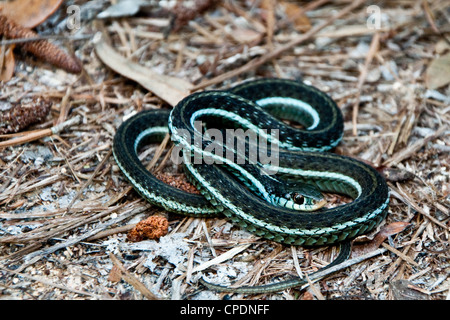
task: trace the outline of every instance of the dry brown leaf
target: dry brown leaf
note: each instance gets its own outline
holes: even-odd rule
[[[262,34],[256,31],[254,31],[250,29],[239,28],[234,30],[233,31],[230,35],[238,42],[241,43],[252,43],[258,41],[259,41],[262,36]]]
[[[352,256],[359,256],[366,253],[370,252],[378,248],[388,237],[396,234],[404,230],[409,224],[408,222],[396,222],[383,226],[380,230],[374,237],[372,240],[364,244],[354,245],[353,249]]]
[[[120,281],[122,277],[122,273],[119,267],[115,265],[113,265],[108,276],[107,280],[111,282],[116,283]]]
[[[8,17],[12,20],[18,24],[28,28],[33,28],[38,25],[45,21],[48,17],[56,11],[62,3],[62,0],[15,0],[13,1],[5,2],[0,5],[0,9],[4,15]]]
[[[379,246],[388,236],[390,236],[394,235],[404,230],[409,224],[408,222],[404,222],[400,221],[401,222],[395,222],[382,227],[378,234],[376,235],[374,241],[376,238]]]
[[[289,19],[293,22],[296,29],[300,31],[304,32],[308,31],[311,27],[311,23],[309,19],[305,14],[303,9],[293,2],[283,2],[282,4]]]
[[[178,102],[189,94],[193,84],[181,79],[156,73],[151,69],[127,59],[118,53],[102,39],[95,39],[95,48],[97,56],[109,67],[116,72],[130,79],[135,81],[154,94],[164,100],[174,107]]]
[[[427,69],[426,74],[426,82],[428,89],[434,90],[450,83],[450,53],[439,57],[432,61]]]
[[[3,52],[3,48],[4,47],[0,48],[0,60],[1,58],[0,67],[0,81],[9,81],[12,77],[14,72],[15,62],[13,51],[14,46],[10,46],[4,51]]]

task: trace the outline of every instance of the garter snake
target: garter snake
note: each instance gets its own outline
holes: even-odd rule
[[[373,229],[386,217],[389,200],[389,192],[386,182],[378,172],[369,165],[351,158],[326,152],[336,146],[342,138],[343,130],[342,114],[332,99],[316,88],[294,81],[282,79],[261,79],[243,83],[225,91],[206,91],[192,94],[181,101],[171,110],[150,110],[138,113],[123,123],[118,129],[114,139],[113,152],[119,168],[137,191],[148,201],[173,212],[202,217],[208,217],[220,213],[228,217],[230,221],[261,237],[291,245],[314,246],[342,243],[340,256],[331,264],[336,264],[346,259],[350,251],[349,240]],[[211,151],[211,139],[194,140],[205,133],[203,127],[196,127],[195,121],[211,121],[210,126],[223,125],[247,128],[279,146],[275,163],[235,164],[237,152],[233,153],[232,160],[227,160]],[[202,195],[189,193],[167,185],[146,170],[137,155],[139,146],[149,141],[160,141],[169,131],[176,146],[181,146],[183,163],[188,174]],[[270,186],[266,189],[258,179],[266,179],[269,175],[254,173],[271,170],[278,181],[283,181],[288,185],[293,181],[327,192],[346,194],[353,198],[353,202],[333,208],[321,208],[312,213],[293,210],[289,207],[270,203]],[[250,293],[276,291],[301,284],[301,280],[296,280],[264,286],[232,289],[202,282],[215,290]],[[193,154],[225,160],[220,164],[196,163],[192,161]],[[304,128],[295,128],[278,119],[300,122]],[[276,138],[267,131],[275,129],[278,134]]]

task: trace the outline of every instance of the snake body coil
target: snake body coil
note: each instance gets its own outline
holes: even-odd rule
[[[331,98],[314,87],[293,81],[280,79],[263,79],[247,82],[226,91],[207,91],[190,95],[181,101],[171,112],[162,110],[144,111],[132,117],[121,125],[115,136],[113,150],[117,164],[136,190],[149,201],[170,211],[204,217],[223,213],[234,223],[261,237],[287,244],[313,246],[345,242],[371,230],[383,220],[387,212],[389,200],[389,192],[385,181],[377,171],[370,166],[354,159],[326,152],[336,146],[342,138],[343,130],[342,114]],[[199,120],[212,123],[214,127],[219,124],[251,130],[280,146],[276,164],[271,163],[240,166],[229,160],[220,165],[214,164],[193,164],[190,156],[196,152],[205,156],[218,157],[213,153],[205,151],[212,141],[203,138],[200,144],[195,144],[192,139],[203,133],[201,128],[196,128],[194,123]],[[202,195],[191,194],[166,185],[145,169],[137,155],[138,147],[149,140],[158,141],[170,131],[173,142],[183,149],[184,166]],[[272,188],[259,182],[259,176],[265,176],[254,172],[273,170],[277,180],[306,184],[325,192],[343,193],[353,198],[353,202],[338,207],[318,210],[312,213],[297,211],[270,203],[263,196]],[[305,129],[298,129],[281,122],[279,118],[300,122]],[[266,132],[275,128],[279,134],[275,138]]]

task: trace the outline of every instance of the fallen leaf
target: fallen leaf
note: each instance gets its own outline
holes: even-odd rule
[[[373,237],[373,239],[366,243],[362,244],[353,245],[352,256],[359,256],[365,254],[374,250],[378,248],[388,237],[396,234],[404,230],[409,224],[408,222],[395,222],[381,227],[379,232]]]
[[[107,280],[111,282],[116,283],[120,281],[122,277],[122,273],[120,269],[120,268],[115,265],[113,265],[108,276]]]
[[[450,83],[450,53],[439,57],[433,60],[428,67],[426,73],[425,78],[428,89],[433,90],[441,87]]]
[[[3,48],[4,47],[0,48],[0,81],[9,81],[12,77],[14,72],[15,62],[13,51],[14,46],[10,46],[4,51],[3,52]]]
[[[292,2],[283,2],[282,4],[285,10],[287,17],[293,22],[296,29],[300,31],[304,32],[308,31],[311,27],[311,23],[309,19],[305,14],[302,8],[297,5],[296,3]]]
[[[374,240],[376,240],[377,244],[378,244],[377,247],[385,240],[390,236],[394,235],[404,230],[409,224],[408,222],[404,222],[400,221],[401,222],[396,222],[383,226],[375,237]]]
[[[15,0],[2,3],[0,7],[2,14],[6,16],[18,24],[28,28],[33,28],[43,22],[59,8],[63,1],[61,0]]]
[[[435,52],[438,54],[442,54],[446,53],[446,51],[450,50],[450,43],[449,43],[443,39],[439,41],[436,44],[435,48]]]
[[[254,31],[249,29],[237,28],[230,34],[233,38],[235,40],[240,43],[251,43],[259,41],[262,37],[262,34],[256,31]]]
[[[192,87],[192,84],[185,80],[156,73],[151,69],[127,59],[118,53],[101,38],[101,36],[97,35],[94,40],[95,44],[95,50],[98,57],[111,69],[127,78],[135,81],[154,94],[173,106],[189,94]]]

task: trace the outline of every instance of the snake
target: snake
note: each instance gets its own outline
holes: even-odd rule
[[[116,163],[126,178],[138,193],[149,202],[171,212],[202,218],[224,215],[234,224],[260,237],[287,245],[310,247],[340,244],[340,253],[326,268],[343,262],[349,257],[351,250],[350,241],[360,235],[370,232],[386,218],[389,205],[389,189],[383,176],[371,165],[353,158],[329,152],[339,144],[343,136],[343,116],[341,110],[329,95],[315,87],[296,80],[273,78],[265,78],[247,81],[225,90],[207,90],[193,93],[184,98],[172,109],[152,109],[139,112],[122,123],[114,136],[113,153]],[[189,179],[200,192],[191,193],[169,185],[159,179],[143,165],[138,156],[141,147],[149,143],[161,141],[169,133],[175,145],[172,155],[182,163]],[[295,277],[289,280],[257,286],[230,287],[211,283],[202,278],[201,283],[212,290],[245,293],[249,294],[278,291],[304,284],[306,280]],[[352,202],[325,209],[322,194],[327,192],[347,195],[352,198]],[[232,135],[231,146],[218,138],[231,132],[241,132],[243,136]],[[251,161],[249,152],[253,151],[268,155]],[[240,142],[243,149],[237,151],[235,146]]]

